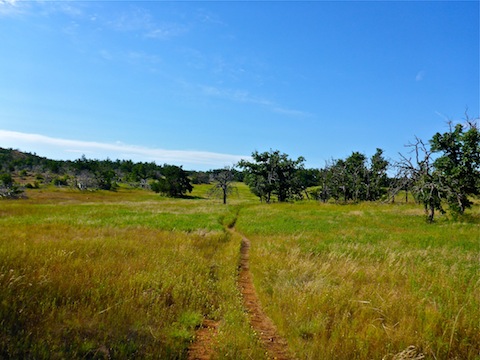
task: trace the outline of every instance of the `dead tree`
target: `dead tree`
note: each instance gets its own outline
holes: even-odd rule
[[[407,179],[411,179],[411,190],[416,200],[424,206],[428,222],[433,222],[434,218],[435,210],[445,213],[441,203],[443,190],[441,178],[435,169],[431,157],[432,152],[427,148],[424,142],[420,139],[416,137],[416,142],[405,145],[411,149],[410,153],[414,153],[414,158],[405,156],[400,153],[400,159],[396,166],[400,174]]]
[[[209,194],[212,195],[221,195],[223,198],[223,204],[227,204],[227,197],[233,192],[235,188],[233,184],[234,180],[234,175],[232,169],[229,167],[225,167],[224,169],[216,172],[211,175],[211,180],[214,184],[212,188],[210,189]]]

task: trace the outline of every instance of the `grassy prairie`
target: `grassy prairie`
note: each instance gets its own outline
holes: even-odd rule
[[[231,209],[215,202],[195,199],[169,200],[144,191],[132,191],[81,193],[69,190],[30,191],[28,200],[0,202],[0,342],[0,359],[33,358],[37,359],[66,358],[149,358],[178,359],[185,358],[187,349],[194,336],[194,331],[204,318],[221,320],[216,348],[223,358],[262,358],[264,354],[247,322],[236,286],[237,263],[240,239],[225,233],[222,222],[230,218]]]
[[[264,359],[265,354],[248,322],[236,283],[241,236],[225,231],[225,225],[233,225],[251,240],[250,267],[262,304],[299,359],[388,359],[413,344],[430,359],[478,359],[480,355],[480,294],[479,271],[480,237],[480,208],[478,203],[470,213],[454,221],[442,216],[433,224],[426,224],[420,207],[413,204],[375,204],[341,205],[302,202],[291,204],[260,204],[244,184],[238,184],[238,191],[229,198],[227,206],[207,196],[209,185],[196,186],[190,198],[172,200],[147,191],[122,189],[117,192],[82,193],[66,189],[29,190],[27,200],[0,200],[0,358],[117,358],[143,358],[182,359],[203,318],[221,321],[214,345],[218,359]]]
[[[439,218],[435,224],[425,224],[420,207],[413,205],[387,205],[371,204],[349,205],[319,204],[309,203],[258,205],[242,209],[236,227],[252,241],[250,266],[259,295],[267,312],[300,359],[389,359],[412,344],[432,359],[478,359],[480,355],[480,285],[479,281],[480,217],[478,205],[470,215],[456,221]]]

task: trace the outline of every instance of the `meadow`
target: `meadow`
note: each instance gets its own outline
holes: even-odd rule
[[[322,204],[310,203],[274,204],[269,207],[258,205],[243,209],[235,226],[251,240],[251,269],[261,301],[269,315],[300,359],[391,359],[402,350],[412,345],[428,359],[480,359],[480,282],[479,273],[480,231],[478,205],[473,214],[455,221],[440,217],[435,224],[426,224],[422,211],[416,204],[365,204],[349,205]]]
[[[412,344],[429,359],[478,359],[480,355],[480,291],[478,258],[480,251],[480,208],[478,204],[464,216],[455,220],[440,215],[434,224],[426,224],[421,207],[415,204],[322,204],[312,201],[284,204],[260,204],[242,183],[224,206],[219,199],[207,198],[208,186],[197,186],[189,199],[168,199],[147,191],[121,188],[116,192],[99,191],[82,193],[74,190],[52,188],[28,191],[25,200],[2,200],[0,206],[0,358],[62,359],[67,358],[143,358],[184,359],[197,329],[204,319],[217,320],[219,325],[214,345],[215,357],[221,359],[266,359],[266,354],[248,320],[237,285],[241,233],[251,240],[250,268],[262,305],[298,359],[390,359]],[[234,225],[237,233],[226,231]]]
[[[204,318],[222,320],[215,348],[221,357],[235,359],[262,358],[264,353],[248,323],[237,288],[236,279],[240,240],[226,232],[222,220],[228,221],[230,210],[218,202],[209,202],[197,199],[177,200],[164,199],[155,194],[139,190],[121,190],[115,193],[107,192],[82,193],[67,189],[29,191],[27,200],[0,201],[0,359],[131,358],[181,359],[187,357],[187,349]]]

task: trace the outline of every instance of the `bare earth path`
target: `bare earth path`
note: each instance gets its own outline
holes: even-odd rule
[[[243,297],[244,306],[248,312],[251,325],[258,335],[270,358],[280,360],[287,360],[293,358],[289,355],[287,342],[281,337],[280,337],[274,324],[266,315],[262,309],[254,287],[251,274],[249,270],[249,256],[250,242],[247,238],[243,237],[241,247],[241,256],[240,260],[238,285]]]
[[[219,323],[218,321],[209,320],[205,319],[202,324],[200,328],[196,331],[195,340],[190,347],[188,351],[188,360],[207,360],[211,358],[214,353],[213,345]]]
[[[238,286],[243,298],[244,307],[248,313],[250,324],[257,334],[267,352],[269,358],[279,360],[288,360],[294,358],[289,354],[287,343],[278,333],[272,321],[266,315],[263,311],[255,290],[249,268],[249,257],[250,241],[246,238],[242,236],[240,255],[238,282]],[[214,353],[213,349],[214,339],[217,331],[218,323],[211,320],[205,320],[199,329],[196,334],[196,339],[189,349],[188,356],[188,360],[206,360],[211,358]],[[229,229],[232,233],[236,231]]]

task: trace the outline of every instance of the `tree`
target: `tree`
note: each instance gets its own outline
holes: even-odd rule
[[[411,188],[413,184],[413,180],[410,176],[409,172],[402,169],[397,166],[397,173],[392,177],[394,178],[389,179],[389,189],[388,187],[389,196],[387,201],[390,200],[393,204],[395,201],[395,197],[402,189],[405,194],[405,203],[408,203],[408,195]]]
[[[415,142],[406,146],[411,148],[415,155],[415,159],[400,154],[401,159],[396,165],[402,178],[411,179],[411,190],[416,200],[423,204],[428,222],[433,222],[436,209],[443,213],[442,201],[443,193],[442,182],[437,171],[433,165],[432,157],[432,153],[421,139],[417,138]]]
[[[307,190],[310,187],[318,186],[320,183],[320,173],[318,169],[306,169],[302,168],[298,170],[297,175],[300,185],[301,188],[306,197],[309,198],[309,194]]]
[[[88,170],[81,170],[75,177],[75,187],[82,191],[91,190],[96,190],[100,187],[99,186],[97,179],[93,173]]]
[[[445,200],[448,204],[451,211],[455,213],[463,213],[465,209],[471,206],[471,202],[468,197],[472,195],[480,195],[480,134],[477,123],[478,119],[470,120],[467,114],[467,120],[466,125],[449,123],[449,131],[442,134],[437,132],[430,141],[431,149],[432,152],[441,154],[434,162],[434,166],[438,172],[439,180],[442,186]]]
[[[95,176],[97,180],[98,186],[100,189],[105,190],[116,190],[118,187],[116,180],[117,177],[115,171],[108,169],[103,169],[105,170],[100,170],[96,172]]]
[[[316,198],[320,200],[325,203],[329,200],[332,195],[331,182],[331,174],[330,167],[329,163],[326,163],[325,167],[319,171],[320,177],[320,188],[316,193]]]
[[[346,164],[344,160],[340,159],[333,162],[333,164],[329,168],[330,175],[329,178],[330,182],[331,194],[335,201],[339,201],[339,200],[342,195],[345,203],[348,200],[350,191],[349,191],[347,171]]]
[[[353,152],[350,156],[345,159],[332,160],[327,162],[324,168],[319,171],[319,181],[320,188],[311,193],[319,200],[326,202],[331,198],[338,202],[341,198],[345,203],[351,201],[355,202],[362,201],[377,201],[384,193],[388,180],[386,171],[389,165],[388,161],[383,157],[383,150],[378,148],[375,153],[368,162],[365,155],[359,152]]]
[[[353,152],[345,161],[346,174],[347,180],[348,191],[350,199],[356,202],[365,199],[366,187],[366,175],[367,171],[365,163],[366,161],[366,156],[359,152]]]
[[[10,173],[3,173],[1,174],[0,175],[0,198],[11,198],[13,199],[22,197],[23,193],[23,191],[19,186],[13,179]]]
[[[191,171],[190,174],[191,179],[193,184],[210,184],[211,176],[209,173],[201,171]]]
[[[265,200],[268,204],[271,200],[271,196],[276,195],[279,202],[283,202],[296,197],[302,198],[302,188],[300,180],[298,176],[298,171],[303,168],[304,158],[300,157],[296,160],[289,159],[288,155],[277,150],[260,153],[256,151],[252,153],[253,163],[243,160],[238,163],[239,167],[245,170],[246,175],[244,180],[250,188],[253,193],[259,197],[261,201]]]
[[[187,192],[191,192],[193,188],[188,177],[188,173],[180,167],[173,165],[169,165],[165,164],[161,171],[161,177],[156,181],[151,184],[151,189],[157,193],[161,193],[167,196],[172,197],[181,197],[185,196]]]
[[[402,155],[398,165],[400,178],[406,179],[410,182],[410,187],[415,198],[425,206],[428,221],[432,222],[434,218],[434,210],[444,211],[442,203],[447,203],[452,214],[462,214],[471,204],[469,196],[480,194],[480,134],[477,123],[479,119],[470,120],[467,114],[466,125],[449,123],[449,131],[442,134],[437,132],[430,141],[430,150],[423,141],[417,138],[415,143],[409,145],[415,152],[415,161]],[[434,159],[434,155],[438,153],[441,155]]]
[[[387,186],[388,177],[387,179],[387,169],[389,164],[387,160],[383,157],[383,149],[377,148],[375,154],[371,158],[370,163],[370,167],[367,172],[366,187],[366,200],[374,201],[379,199],[385,192],[383,189]]]
[[[211,174],[210,178],[214,183],[213,187],[210,189],[209,193],[212,195],[216,195],[220,194],[223,198],[223,204],[227,204],[227,197],[234,191],[234,187],[233,183],[234,179],[234,173],[230,167],[225,167],[223,170],[215,171]]]

